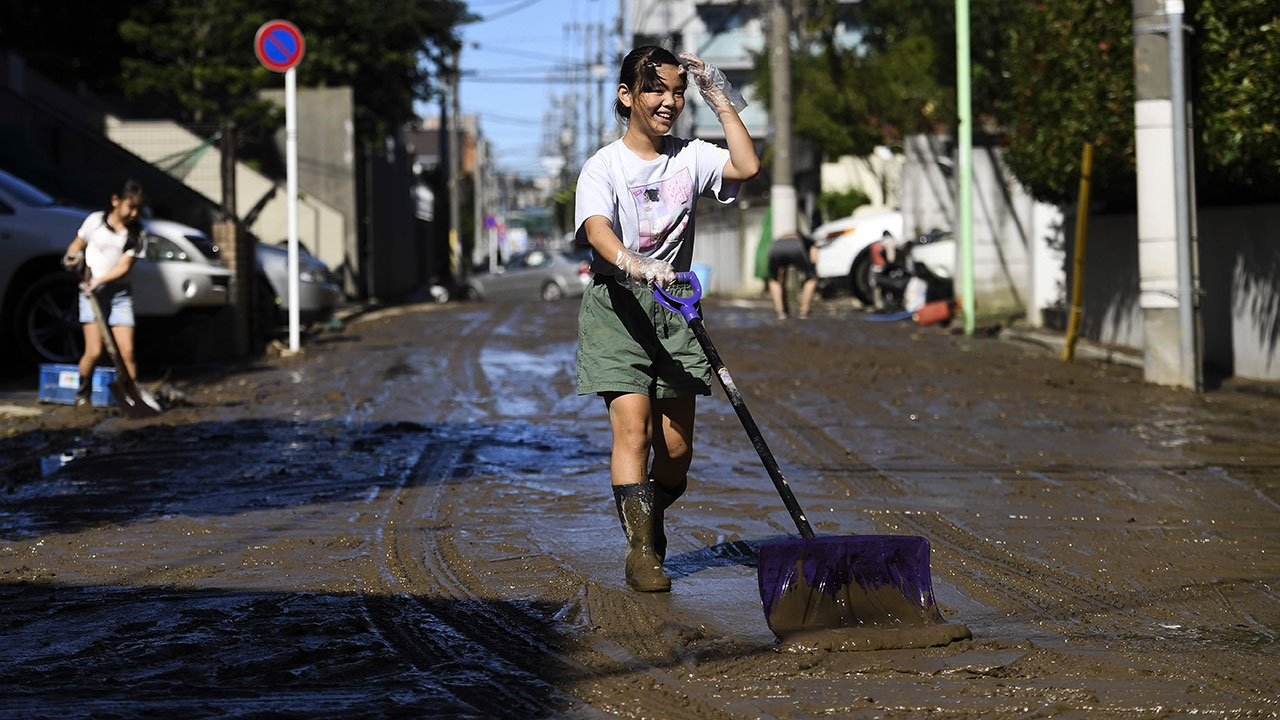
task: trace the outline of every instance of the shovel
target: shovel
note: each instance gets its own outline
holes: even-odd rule
[[[114,340],[113,334],[94,292],[82,291],[88,300],[93,312],[102,337],[103,344],[111,358],[116,372],[116,379],[108,384],[108,388],[116,400],[122,411],[127,417],[136,419],[156,416],[162,411],[157,401],[137,385],[124,364]]]
[[[660,304],[684,317],[697,338],[795,524],[802,538],[761,543],[758,556],[758,583],[766,621],[779,640],[811,637],[813,631],[934,625],[945,623],[933,595],[929,563],[930,546],[925,537],[874,534],[817,538],[706,331],[696,306],[703,292],[695,273],[677,273],[677,280],[692,285],[693,295],[679,298],[658,287],[652,292]]]

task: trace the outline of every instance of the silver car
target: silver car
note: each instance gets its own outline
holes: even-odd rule
[[[345,298],[338,279],[325,263],[311,255],[300,246],[298,262],[299,288],[299,314],[301,322],[308,323],[328,320]],[[256,302],[274,307],[275,322],[286,323],[289,308],[287,248],[255,242],[255,259],[261,285]],[[222,250],[203,231],[175,222],[152,219],[147,226],[153,237],[157,235],[175,242],[188,241],[201,251],[203,261],[216,265],[222,265]]]
[[[581,296],[591,281],[590,250],[577,250],[569,252],[554,250],[535,249],[513,255],[507,264],[498,268],[496,272],[477,274],[466,279],[465,291],[467,299],[492,301],[507,300],[536,300],[553,301]]]
[[[78,279],[61,267],[61,259],[87,215],[94,210],[63,205],[36,187],[0,169],[0,336],[3,346],[16,348],[19,361],[27,364],[76,362],[83,351],[83,336],[77,311]],[[149,227],[157,221],[143,220],[149,234],[147,256],[135,263],[131,276],[135,297],[135,314],[140,317],[171,317],[194,310],[222,308],[229,303],[230,270],[207,262],[196,246],[184,236],[167,236],[157,240]]]
[[[326,264],[300,248],[298,255],[298,278],[299,314],[300,322],[307,323],[328,320],[345,298],[338,279]],[[279,310],[281,322],[287,322],[287,314],[289,310],[287,248],[257,243],[256,256],[258,267],[269,284]]]

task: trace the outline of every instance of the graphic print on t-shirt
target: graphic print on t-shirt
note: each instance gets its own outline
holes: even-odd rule
[[[672,227],[678,223],[685,211],[690,210],[694,198],[692,177],[688,169],[684,168],[671,177],[656,183],[631,188],[631,193],[636,203],[639,229],[639,251],[646,255],[655,255],[655,248],[664,243]]]

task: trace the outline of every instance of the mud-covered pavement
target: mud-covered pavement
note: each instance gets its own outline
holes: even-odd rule
[[[1280,395],[1228,387],[1199,395],[1145,385],[1137,369],[1087,362],[1065,365],[1049,350],[1021,343],[869,321],[832,301],[808,321],[778,324],[761,304],[709,302],[707,327],[819,535],[918,534],[931,541],[933,583],[945,617],[972,630],[972,639],[931,648],[831,651],[778,646],[763,620],[753,564],[756,545],[796,531],[723,394],[702,401],[690,491],[668,514],[670,594],[644,595],[626,590],[621,569],[624,543],[608,488],[608,428],[601,403],[574,395],[575,304],[423,306],[373,312],[310,342],[302,355],[176,382],[187,403],[147,422],[46,406],[40,415],[0,417],[0,717],[246,717],[1061,718],[1276,717],[1280,712]]]

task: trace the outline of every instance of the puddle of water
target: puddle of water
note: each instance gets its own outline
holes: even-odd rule
[[[42,476],[47,477],[80,458],[84,457],[87,452],[87,448],[75,448],[55,454],[47,455],[40,458],[40,467]]]

